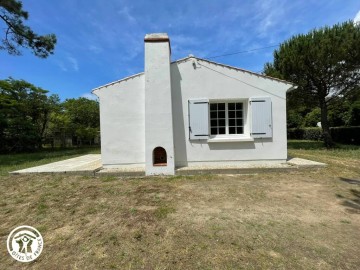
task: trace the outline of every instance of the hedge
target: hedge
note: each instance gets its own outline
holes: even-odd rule
[[[360,126],[356,126],[352,127],[334,127],[330,128],[330,132],[333,139],[336,142],[347,144],[351,144],[360,145]]]
[[[288,129],[287,132],[288,139],[307,140],[313,140],[320,141],[323,139],[322,132],[321,128],[315,127],[312,127],[308,128],[296,128]]]
[[[360,145],[360,126],[353,127],[331,127],[330,130],[331,135],[334,141],[339,143]],[[315,127],[311,127],[307,128],[292,128],[287,130],[288,139],[307,140],[314,140],[319,141],[323,140],[322,129]]]

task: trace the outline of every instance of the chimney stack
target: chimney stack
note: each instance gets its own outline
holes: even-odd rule
[[[170,57],[171,53],[169,36],[165,33],[156,33],[154,34],[147,34],[144,39],[145,43],[145,161],[146,165],[145,169],[146,175],[175,175],[174,145],[172,109],[171,86]]]

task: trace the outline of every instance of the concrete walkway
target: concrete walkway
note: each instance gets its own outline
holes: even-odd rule
[[[10,174],[22,174],[45,173],[60,173],[79,174],[104,175],[127,176],[145,176],[145,167],[126,167],[110,169],[102,169],[101,154],[90,154],[78,157],[31,168],[10,172]],[[298,158],[291,158],[285,163],[280,164],[264,163],[265,164],[242,163],[238,165],[208,165],[189,167],[176,168],[176,175],[186,175],[209,174],[242,174],[266,172],[270,172],[274,171],[278,172],[306,168],[318,168],[325,167],[326,164],[309,160]]]
[[[326,167],[326,164],[309,160],[298,158],[291,158],[285,163],[276,163],[278,164],[270,163],[259,164],[249,163],[244,162],[237,165],[200,165],[196,166],[176,168],[175,175],[188,175],[211,174],[248,174],[266,172],[279,172],[299,169],[314,168],[319,168]],[[120,168],[114,168],[102,169],[96,172],[96,175],[102,175],[125,176],[129,177],[136,176],[145,176],[145,171],[144,167],[124,167]]]
[[[101,158],[101,154],[90,154],[86,155],[61,161],[38,166],[16,171],[10,172],[10,174],[23,174],[44,173],[61,173],[84,174],[90,174],[94,175],[96,171],[102,167]]]
[[[310,168],[315,167],[313,168],[320,167],[326,167],[327,165],[328,164],[318,162],[305,159],[299,158],[290,158],[289,160],[288,158],[287,164],[291,165],[296,166],[299,168]]]

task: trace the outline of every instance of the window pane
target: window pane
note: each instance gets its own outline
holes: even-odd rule
[[[229,118],[235,118],[235,111],[229,111],[228,114]]]
[[[216,135],[217,133],[217,128],[211,128],[211,135]]]
[[[236,117],[241,118],[242,118],[242,111],[236,111]]]
[[[217,117],[217,112],[216,111],[214,112],[210,112],[210,115],[211,119],[216,119]]]
[[[234,127],[229,127],[229,134],[237,134],[235,133],[236,129],[235,127]]]
[[[242,119],[238,119],[236,120],[237,126],[243,126],[243,120]]]
[[[225,103],[218,103],[218,110],[225,110]]]
[[[210,110],[212,111],[216,111],[217,109],[217,104],[215,103],[211,104],[210,105]]]
[[[243,103],[236,103],[236,109],[238,110],[242,110],[243,106]]]
[[[225,134],[225,127],[221,127],[220,129],[219,127],[219,133],[217,134]]]
[[[237,127],[237,134],[243,134],[243,127]]]
[[[229,103],[228,106],[228,110],[235,110],[235,103]]]
[[[236,124],[235,123],[235,119],[229,119],[229,126],[235,126]]]
[[[216,127],[217,125],[217,120],[211,120],[211,127]]]
[[[218,118],[222,118],[225,119],[225,111],[218,111]]]
[[[218,126],[220,127],[221,126],[225,127],[226,126],[225,121],[225,119],[219,119]]]

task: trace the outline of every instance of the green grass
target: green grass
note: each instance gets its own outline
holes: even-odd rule
[[[360,174],[360,146],[354,145],[346,145],[338,144],[332,149],[326,149],[322,142],[317,141],[297,140],[288,140],[288,156],[302,158],[325,163],[329,165],[327,169],[335,173],[339,171]]]
[[[66,159],[75,157],[87,154],[96,154],[100,153],[100,149],[97,147],[86,147],[82,148],[56,149],[44,149],[40,151],[32,153],[5,154],[0,155],[0,175],[6,175],[9,173],[7,172],[23,169],[30,167],[37,166]]]
[[[292,156],[302,155],[302,156],[307,154],[311,156],[317,155],[321,158],[323,156],[327,156],[327,157],[331,156],[339,158],[345,158],[360,159],[360,146],[356,145],[350,145],[338,144],[332,149],[328,149],[324,146],[323,142],[318,141],[302,140],[288,140],[288,147],[289,155]]]

